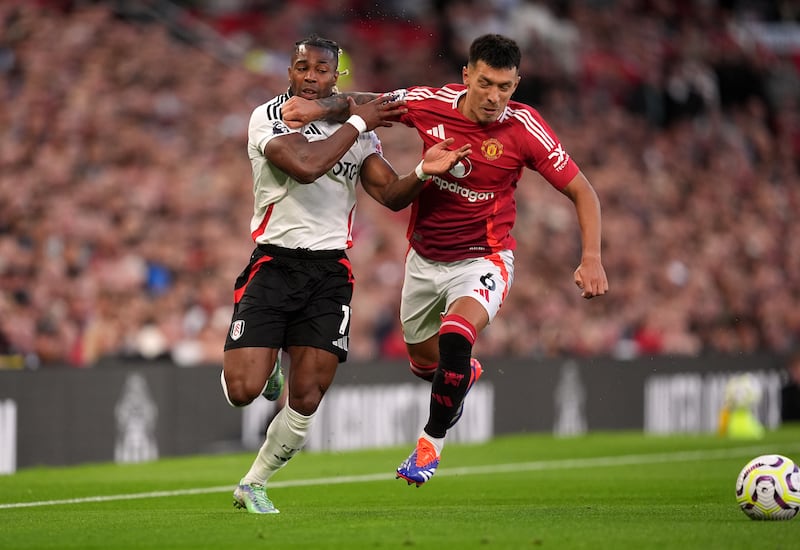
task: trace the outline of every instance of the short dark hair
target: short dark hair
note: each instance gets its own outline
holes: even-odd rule
[[[341,52],[340,46],[335,41],[321,37],[316,34],[312,34],[307,37],[295,43],[295,48],[294,53],[297,54],[301,46],[310,46],[328,50],[333,53],[338,65],[338,59]]]
[[[474,66],[478,61],[482,61],[491,67],[497,69],[503,69],[514,68],[519,69],[521,61],[521,52],[519,47],[515,41],[507,37],[497,34],[485,34],[475,39],[470,46],[468,63]]]

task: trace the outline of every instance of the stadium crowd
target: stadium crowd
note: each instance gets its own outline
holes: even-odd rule
[[[255,106],[286,88],[287,45],[313,31],[339,41],[344,49],[342,88],[382,91],[412,85],[459,81],[468,43],[483,32],[499,32],[517,39],[524,51],[523,80],[515,97],[540,109],[598,191],[603,206],[604,262],[612,288],[603,300],[582,301],[572,281],[580,246],[570,204],[534,173],[526,173],[518,189],[518,261],[515,282],[501,316],[483,333],[478,355],[635,357],[643,355],[771,352],[786,353],[800,345],[800,12],[789,2],[615,0],[532,2],[518,0],[386,2],[370,11],[364,1],[185,2],[189,9],[162,18],[147,10],[125,11],[130,2],[9,1],[0,6],[0,366],[100,365],[107,359],[168,357],[180,365],[219,364],[232,306],[232,284],[251,248],[248,225],[252,207],[250,167],[245,148],[248,116]],[[408,211],[393,214],[365,196],[359,201],[351,257],[356,277],[350,359],[405,356],[397,321]],[[397,126],[380,130],[386,156],[401,172],[419,161],[420,145],[414,131]]]

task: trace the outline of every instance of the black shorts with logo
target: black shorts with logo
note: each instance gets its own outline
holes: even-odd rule
[[[246,347],[286,348],[290,346],[305,346],[323,349],[335,354],[341,362],[346,361],[349,341],[350,309],[354,283],[350,263],[344,251],[332,250],[318,251],[282,248],[272,245],[259,245],[251,256],[250,263],[236,279],[234,294],[234,311],[224,350]]]

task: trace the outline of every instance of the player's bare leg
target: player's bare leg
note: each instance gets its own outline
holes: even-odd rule
[[[278,513],[275,508],[266,496],[266,487],[268,480],[290,460],[304,446],[317,409],[325,393],[333,381],[338,363],[338,358],[332,353],[316,348],[296,346],[288,349],[290,361],[287,405],[275,416],[268,428],[265,441],[258,453],[250,469],[240,482],[234,495],[234,506],[243,507],[254,513]],[[249,506],[247,501],[242,502],[237,499],[237,494],[247,496],[246,488],[251,488],[257,498],[262,491],[267,503],[263,507]]]

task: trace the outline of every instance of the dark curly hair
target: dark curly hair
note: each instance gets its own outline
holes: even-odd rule
[[[338,43],[332,40],[320,37],[316,34],[312,34],[307,37],[295,43],[295,49],[294,53],[298,55],[300,46],[310,46],[328,50],[333,53],[338,65],[339,56],[342,52]]]
[[[478,61],[482,61],[491,67],[497,69],[505,69],[514,68],[519,69],[521,61],[521,52],[519,47],[514,40],[498,34],[486,34],[475,39],[470,46],[468,63],[474,66]]]

